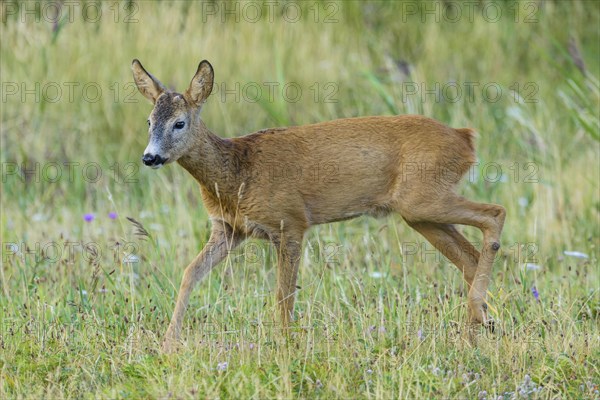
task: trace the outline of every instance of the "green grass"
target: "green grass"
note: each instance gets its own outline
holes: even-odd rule
[[[516,398],[599,398],[600,373],[599,218],[599,38],[600,8],[596,2],[545,2],[497,3],[504,14],[496,23],[485,19],[478,5],[471,22],[465,14],[457,24],[420,14],[408,16],[407,3],[420,9],[445,3],[313,2],[302,4],[303,17],[293,24],[278,15],[252,23],[208,15],[200,2],[138,2],[136,8],[115,13],[106,2],[99,22],[83,21],[79,2],[72,23],[67,18],[56,24],[29,14],[25,23],[9,1],[2,4],[1,46],[2,265],[0,279],[0,398]],[[196,183],[176,164],[157,171],[144,168],[139,161],[147,140],[146,119],[152,107],[131,85],[130,62],[136,57],[165,84],[184,91],[201,59],[211,60],[220,92],[211,96],[203,111],[204,122],[217,134],[230,137],[273,126],[302,124],[350,116],[419,113],[438,119],[451,126],[476,128],[479,165],[459,190],[471,199],[505,205],[508,215],[489,293],[491,312],[498,324],[494,335],[466,325],[466,297],[462,278],[454,267],[397,217],[378,220],[364,218],[311,229],[306,238],[299,281],[296,321],[286,336],[279,329],[274,293],[274,251],[265,243],[251,242],[235,252],[194,290],[184,324],[184,346],[178,354],[164,355],[158,350],[172,310],[183,269],[208,239],[209,225]],[[253,92],[221,95],[253,82],[264,90],[262,99],[253,102]],[[287,101],[280,89],[291,82],[303,92],[297,102]],[[454,82],[464,90],[466,82],[476,82],[473,95],[455,98]],[[151,237],[140,235],[126,217],[140,221]],[[503,93],[495,102],[482,89],[486,85]],[[22,92],[40,83],[39,98]],[[22,162],[40,169],[22,175]],[[471,241],[481,240],[476,231],[464,228]],[[436,82],[443,94],[438,98],[422,89],[436,89]],[[279,83],[272,99],[268,99],[268,85]],[[584,252],[587,259],[566,255],[564,251]],[[133,9],[137,23],[123,21]],[[70,100],[68,82],[78,83]],[[84,222],[85,213],[95,213],[94,221]],[[332,11],[337,22],[323,22]],[[536,21],[523,22],[531,11]],[[499,167],[505,178],[495,179]],[[57,167],[63,175],[53,180]],[[96,181],[95,167],[103,173]]]

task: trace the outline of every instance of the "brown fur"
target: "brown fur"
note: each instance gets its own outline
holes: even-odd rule
[[[475,161],[474,132],[470,129],[454,129],[426,117],[413,115],[343,119],[303,126],[269,129],[233,139],[220,138],[209,131],[199,117],[199,109],[210,93],[214,77],[212,68],[206,60],[201,63],[188,91],[182,95],[169,92],[134,59],[134,77],[142,93],[156,104],[151,116],[151,141],[158,137],[163,158],[178,162],[199,182],[205,207],[212,219],[211,242],[186,269],[172,320],[163,346],[168,351],[179,337],[184,312],[192,289],[198,281],[226,256],[227,252],[251,236],[271,240],[278,249],[278,298],[283,322],[287,324],[292,317],[297,274],[303,237],[307,229],[314,225],[344,220],[363,215],[380,216],[396,211],[460,269],[470,289],[468,294],[470,315],[473,321],[487,323],[485,295],[490,278],[493,259],[498,247],[506,211],[501,206],[471,202],[454,193],[455,185]],[[454,224],[477,226],[484,234],[483,256],[459,233]],[[169,131],[174,122],[183,118],[190,123],[185,135]]]

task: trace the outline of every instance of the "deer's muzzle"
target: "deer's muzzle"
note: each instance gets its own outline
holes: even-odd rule
[[[154,167],[152,168],[157,168],[163,165],[168,159],[169,158],[162,158],[159,154],[153,155],[149,153],[146,153],[142,158],[142,162],[147,166]]]

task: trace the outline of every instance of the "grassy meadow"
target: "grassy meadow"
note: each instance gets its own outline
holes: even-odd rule
[[[1,2],[1,144],[0,399],[77,398],[331,398],[600,399],[600,272],[598,266],[600,238],[600,47],[600,4],[593,1],[479,2],[356,1],[264,2]],[[182,272],[208,239],[209,224],[196,181],[175,163],[157,171],[144,167],[140,160],[147,143],[147,117],[153,107],[134,87],[130,66],[134,57],[167,86],[185,91],[201,59],[209,59],[215,70],[215,90],[203,108],[203,120],[214,133],[228,138],[270,127],[311,123],[345,117],[417,113],[433,117],[451,126],[476,128],[479,163],[462,182],[459,192],[472,200],[502,204],[508,213],[488,295],[490,313],[497,322],[494,334],[467,324],[466,291],[460,272],[397,216],[377,220],[366,217],[312,228],[306,236],[299,277],[295,321],[286,336],[281,329],[274,295],[276,253],[268,244],[253,240],[238,248],[194,290],[184,323],[183,346],[177,354],[161,354],[160,344],[170,318]],[[463,232],[473,243],[482,240],[478,231],[464,227]]]

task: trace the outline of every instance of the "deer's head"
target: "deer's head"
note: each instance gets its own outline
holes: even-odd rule
[[[212,90],[214,79],[214,72],[210,63],[205,60],[200,63],[188,89],[182,94],[168,90],[159,80],[145,70],[141,63],[136,58],[132,64],[133,77],[139,91],[155,105],[148,119],[149,131],[149,143],[143,154],[142,160],[144,164],[153,168],[160,168],[162,165],[176,161],[187,153],[188,149],[198,140],[196,136],[202,135],[202,131],[198,129],[201,123],[200,118],[200,109]]]

